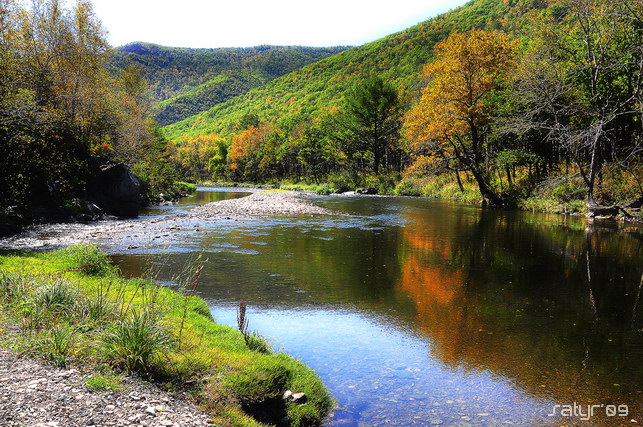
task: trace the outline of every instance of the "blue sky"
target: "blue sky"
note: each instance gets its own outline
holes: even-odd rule
[[[360,45],[404,29],[463,4],[466,0],[326,0],[311,2],[292,0],[234,0],[230,1],[214,0],[93,0],[95,12],[108,30],[110,43],[115,46],[134,41],[151,42],[169,46],[214,48],[253,46],[262,44],[283,45],[331,46],[340,45]]]

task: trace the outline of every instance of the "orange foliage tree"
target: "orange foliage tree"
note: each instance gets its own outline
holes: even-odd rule
[[[478,184],[482,196],[493,204],[502,204],[502,200],[489,183],[487,166],[485,161],[493,102],[491,96],[499,83],[499,79],[514,65],[514,53],[516,45],[506,34],[496,31],[472,30],[469,34],[453,33],[445,40],[435,45],[436,61],[425,66],[424,73],[430,83],[423,89],[421,100],[406,114],[404,125],[410,144],[410,153],[423,161],[432,161],[435,165],[456,162],[456,167],[471,172]]]
[[[173,155],[173,160],[181,170],[183,175],[202,180],[210,178],[215,174],[213,168],[211,159],[215,158],[220,155],[221,151],[225,151],[225,141],[216,134],[205,134],[197,137],[189,138],[183,140],[177,150]]]
[[[250,125],[243,131],[232,138],[228,160],[233,179],[256,179],[260,167],[264,167],[268,161],[264,159],[272,153],[265,153],[265,144],[269,141],[269,137],[274,131],[274,126],[270,123],[264,122],[257,126]]]

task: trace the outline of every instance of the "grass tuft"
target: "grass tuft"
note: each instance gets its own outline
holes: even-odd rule
[[[100,250],[97,245],[92,244],[87,245],[77,245],[71,246],[63,250],[65,257],[68,261],[71,268],[89,276],[106,276],[114,274],[116,270],[105,253]]]
[[[71,287],[68,283],[61,279],[57,279],[47,284],[36,291],[32,300],[33,304],[38,308],[51,313],[61,313],[66,311],[77,303],[79,299],[79,296],[77,290]]]
[[[107,331],[103,337],[104,356],[109,363],[115,367],[124,369],[129,372],[148,373],[152,371],[160,355],[172,348],[174,341],[171,335],[160,323],[159,316],[148,309],[134,310],[111,329]]]
[[[59,324],[54,326],[51,330],[46,330],[33,337],[33,350],[37,355],[50,362],[57,367],[66,368],[69,364],[69,357],[71,356],[76,336],[76,331],[71,327]]]

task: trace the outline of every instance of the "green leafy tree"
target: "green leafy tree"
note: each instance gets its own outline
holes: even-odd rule
[[[347,96],[343,113],[339,114],[338,123],[339,132],[338,137],[341,141],[345,150],[351,157],[360,156],[364,158],[370,157],[374,174],[378,174],[387,154],[396,149],[400,138],[401,119],[400,104],[397,91],[393,85],[386,82],[380,77],[374,76],[361,81],[354,86]]]

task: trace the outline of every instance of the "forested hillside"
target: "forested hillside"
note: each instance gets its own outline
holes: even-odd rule
[[[643,178],[641,117],[643,46],[642,3],[634,0],[473,0],[462,7],[401,32],[318,61],[192,117],[164,128],[166,136],[177,144],[173,159],[182,172],[197,179],[222,179],[280,183],[293,182],[300,187],[329,191],[371,187],[371,191],[444,197],[502,205],[558,211],[629,215],[620,204],[637,210],[643,200]]]
[[[132,64],[139,66],[143,77],[149,82],[152,99],[156,101],[164,101],[155,107],[155,115],[161,126],[173,123],[208,109],[233,97],[244,93],[267,82],[311,63],[342,51],[344,47],[261,46],[246,48],[197,49],[168,47],[147,43],[132,43],[116,49],[110,57],[110,62],[115,69],[123,69]]]
[[[278,118],[280,122],[307,120],[309,115],[316,115],[338,104],[355,82],[369,75],[377,75],[395,85],[408,103],[418,93],[421,80],[421,67],[432,59],[432,46],[454,31],[466,31],[472,28],[496,29],[501,28],[511,29],[523,25],[526,15],[548,3],[534,0],[523,0],[507,2],[500,0],[474,0],[464,6],[408,29],[368,44],[350,49],[300,69],[241,96],[184,121],[165,128],[167,135],[174,140],[187,136],[196,136],[209,133],[227,133],[248,113],[257,113],[262,120],[269,121]]]

